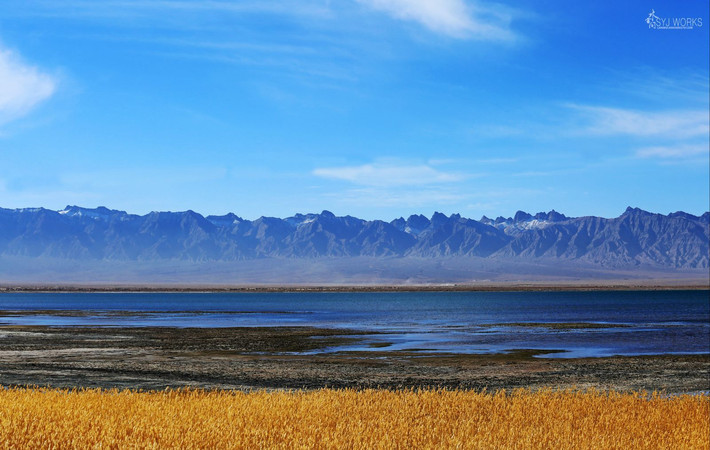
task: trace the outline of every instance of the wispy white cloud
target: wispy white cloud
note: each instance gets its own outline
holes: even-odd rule
[[[326,196],[335,198],[341,204],[373,207],[404,207],[417,208],[453,204],[462,201],[468,195],[461,192],[461,181],[479,176],[478,174],[467,174],[434,168],[432,161],[425,163],[408,161],[395,158],[383,158],[372,163],[361,165],[317,168],[312,171],[312,175],[327,179],[347,182],[348,186],[343,189],[329,187],[329,192]]]
[[[356,166],[317,168],[313,170],[311,174],[324,178],[347,181],[358,185],[386,187],[391,186],[413,186],[455,182],[461,180],[465,177],[461,174],[441,171],[424,164],[414,165],[406,165],[384,164],[375,163]]]
[[[38,68],[23,62],[17,54],[0,46],[0,125],[20,117],[26,114],[39,104],[52,96],[56,89],[57,81],[51,76],[43,72]]]
[[[571,104],[567,106],[581,113],[583,122],[580,132],[596,135],[624,135],[654,137],[681,138],[686,138],[706,135],[710,132],[707,110],[698,109],[663,111],[642,111],[608,107]]]
[[[375,10],[383,12],[401,20],[414,21],[435,32],[457,38],[469,38],[485,40],[503,41],[515,39],[515,35],[510,28],[513,15],[511,9],[495,4],[486,5],[479,2],[466,2],[462,0],[357,0],[362,4]]]
[[[27,0],[16,8],[15,14],[20,14],[50,17],[70,17],[74,19],[115,20],[134,25],[153,23],[174,24],[177,16],[192,20],[191,27],[200,26],[194,22],[201,16],[219,14],[229,17],[249,15],[278,15],[311,20],[344,19],[352,11],[347,2],[333,2],[317,0],[300,0],[296,2],[281,0],[238,1],[220,0],[108,0],[104,1],[72,0],[60,2],[45,0]],[[516,10],[501,4],[476,0],[356,0],[359,4],[376,11],[383,12],[397,19],[416,22],[434,32],[457,38],[469,38],[487,40],[514,40],[517,36],[511,29],[511,22],[517,15]]]
[[[700,71],[675,68],[671,71],[661,71],[657,68],[641,67],[634,70],[627,69],[622,71],[610,70],[609,74],[601,84],[602,88],[613,93],[616,97],[631,95],[645,101],[656,102],[667,102],[671,101],[676,104],[694,104],[701,103],[706,105],[708,100],[707,94],[710,86],[707,71]]]
[[[709,153],[707,137],[710,132],[707,107],[672,110],[638,110],[586,105],[566,105],[579,112],[582,123],[574,132],[596,136],[628,136],[640,144],[631,156],[640,159],[657,159],[664,163],[689,163]],[[701,97],[697,91],[695,97]],[[671,83],[667,81],[664,86]]]
[[[658,146],[641,148],[636,151],[636,156],[642,158],[682,159],[696,157],[700,155],[708,155],[709,151],[707,144],[698,144],[692,145],[688,144],[684,145],[666,146]]]
[[[357,81],[360,70],[359,54],[366,43],[372,51],[379,51],[378,47],[368,43],[368,39],[357,25],[352,24],[347,14],[354,6],[347,8],[318,0],[305,0],[297,2],[282,0],[245,1],[159,0],[110,0],[104,1],[70,0],[62,3],[46,0],[28,0],[12,8],[11,13],[19,17],[45,17],[89,23],[92,27],[73,27],[60,33],[72,39],[107,41],[119,45],[123,43],[136,44],[125,47],[143,54],[164,58],[201,61],[246,67],[259,72],[260,82],[269,84],[274,78],[295,80],[306,86],[312,81],[315,87],[338,87]],[[278,21],[278,31],[264,24]]]

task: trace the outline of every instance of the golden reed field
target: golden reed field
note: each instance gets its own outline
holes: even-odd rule
[[[228,391],[178,390],[150,392],[106,390],[0,389],[0,448],[339,448],[620,448],[710,449],[710,396],[665,396],[641,393],[630,394],[547,390],[532,392],[525,390],[492,393],[467,391],[430,390],[389,391],[385,390],[333,390],[274,392],[257,391],[248,393]]]

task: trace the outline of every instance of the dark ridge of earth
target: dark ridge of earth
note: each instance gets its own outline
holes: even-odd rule
[[[660,290],[710,290],[710,280],[697,279],[609,280],[574,281],[566,282],[510,282],[488,283],[454,283],[395,285],[377,284],[370,285],[358,284],[347,285],[287,284],[280,285],[260,284],[246,285],[238,284],[127,283],[0,283],[0,292],[88,292],[198,292],[317,292],[496,292],[529,291],[549,292],[560,291],[616,291],[639,290],[649,291]]]

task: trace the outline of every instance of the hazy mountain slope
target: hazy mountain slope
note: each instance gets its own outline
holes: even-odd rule
[[[232,214],[205,217],[195,212],[155,212],[142,216],[101,208],[92,209],[70,206],[59,212],[40,208],[0,209],[0,257],[45,258],[76,260],[129,261],[239,261],[266,258],[307,258],[385,257],[408,258],[480,258],[485,261],[572,262],[608,268],[654,267],[672,269],[704,269],[709,268],[710,214],[706,213],[699,217],[682,212],[665,215],[629,208],[618,218],[583,217],[571,218],[554,211],[533,215],[520,211],[510,218],[472,220],[456,214],[447,216],[436,212],[431,218],[415,215],[390,221],[367,221],[349,216],[338,217],[327,211],[317,214],[300,214],[284,219],[265,216],[251,222]]]

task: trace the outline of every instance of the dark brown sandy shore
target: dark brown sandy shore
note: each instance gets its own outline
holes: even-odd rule
[[[394,388],[440,387],[473,389],[534,388],[549,386],[559,388],[590,388],[625,390],[661,390],[671,393],[710,391],[710,355],[680,355],[569,359],[535,358],[536,351],[520,350],[506,354],[484,355],[435,354],[373,350],[365,352],[322,352],[326,348],[344,344],[359,338],[342,331],[301,327],[257,328],[73,328],[18,326],[1,326],[0,331],[0,385],[34,385],[60,387],[90,387],[146,389],[187,386],[234,389],[367,388],[371,387]]]

